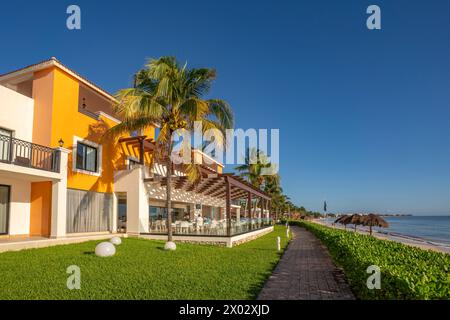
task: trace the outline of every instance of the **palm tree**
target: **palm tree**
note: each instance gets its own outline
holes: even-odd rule
[[[240,176],[246,180],[255,187],[261,190],[263,189],[268,177],[272,177],[269,175],[263,175],[263,169],[272,167],[270,162],[269,162],[267,157],[261,150],[253,148],[248,148],[246,152],[246,156],[243,164],[234,168],[240,173]],[[258,199],[255,199],[254,212],[253,214],[256,214],[256,209],[258,205]]]
[[[276,214],[275,216],[275,220],[278,220],[280,212],[283,212],[286,206],[286,202],[287,196],[281,193],[279,193],[272,196],[272,205],[274,209]]]
[[[245,157],[244,164],[241,165],[234,168],[241,174],[239,175],[245,179],[254,186],[260,189],[263,185],[265,180],[265,176],[261,174],[264,168],[270,168],[270,164],[265,154],[261,150],[253,148],[252,149],[248,148]]]
[[[280,196],[281,196],[283,191],[281,187],[281,179],[279,175],[278,174],[274,174],[274,175],[265,176],[264,191],[271,196],[272,200],[272,206],[271,210],[273,208],[277,214],[276,219],[278,216],[278,211]]]
[[[168,234],[168,241],[172,242],[173,238],[171,208],[171,185],[173,170],[173,164],[171,156],[173,151],[172,134],[178,130],[193,130],[195,122],[201,122],[203,133],[213,128],[216,146],[224,146],[225,141],[225,130],[234,127],[234,120],[231,108],[225,101],[218,99],[203,99],[204,95],[208,92],[217,73],[213,70],[206,68],[197,68],[188,69],[186,64],[181,66],[174,57],[162,57],[158,59],[151,59],[135,76],[134,87],[121,90],[116,94],[118,103],[113,107],[123,121],[107,132],[107,136],[118,136],[131,131],[143,129],[156,123],[160,124],[160,129],[155,141],[155,148],[151,165],[158,161],[166,164],[166,204],[168,216],[167,222]],[[199,167],[191,162],[187,167],[186,174],[191,181],[195,181],[201,178]],[[190,141],[183,141],[188,144],[190,149]]]

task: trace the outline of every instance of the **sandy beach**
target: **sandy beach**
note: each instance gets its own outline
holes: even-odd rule
[[[444,244],[436,243],[423,239],[410,237],[403,235],[395,234],[383,233],[373,230],[373,236],[379,239],[392,241],[399,242],[411,246],[426,250],[431,250],[446,253],[450,253],[450,247]],[[325,226],[345,230],[344,226],[337,224],[333,226],[330,224],[322,220],[312,220],[312,222],[324,225]],[[368,230],[363,227],[357,226],[356,232],[367,235],[369,234]],[[355,232],[353,225],[350,225],[345,229],[350,232]]]

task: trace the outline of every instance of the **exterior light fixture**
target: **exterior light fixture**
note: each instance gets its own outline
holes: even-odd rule
[[[64,143],[64,141],[61,137],[59,141],[58,140],[59,147],[63,147]]]
[[[108,242],[103,242],[99,244],[98,244],[95,249],[95,254],[100,257],[107,257],[115,255],[116,251],[116,249],[114,245],[112,243]]]

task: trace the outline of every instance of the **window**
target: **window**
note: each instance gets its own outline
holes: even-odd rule
[[[140,163],[140,162],[134,159],[128,158],[128,169],[131,170],[137,166],[135,165],[139,165]]]
[[[8,161],[10,156],[10,148],[12,133],[12,131],[6,129],[0,128],[0,161]]]
[[[76,167],[78,169],[85,170],[91,172],[97,172],[98,168],[97,163],[98,156],[97,155],[98,153],[97,148],[90,146],[80,142],[77,143]]]
[[[8,220],[9,216],[10,198],[10,186],[0,185],[0,235],[7,234],[8,234]]]
[[[112,194],[108,193],[103,193],[70,189],[67,189],[67,206],[66,229],[66,233],[98,232],[112,231],[113,198]]]
[[[1,128],[0,129],[0,134],[8,137],[12,137],[12,131],[10,130],[5,129]]]

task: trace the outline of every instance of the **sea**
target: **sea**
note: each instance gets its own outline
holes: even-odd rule
[[[373,228],[381,233],[397,236],[420,240],[431,243],[432,244],[450,246],[450,216],[401,216],[397,217],[383,217],[389,224],[389,228]],[[331,224],[335,219],[327,218],[326,223]],[[350,224],[348,227],[352,227]]]

